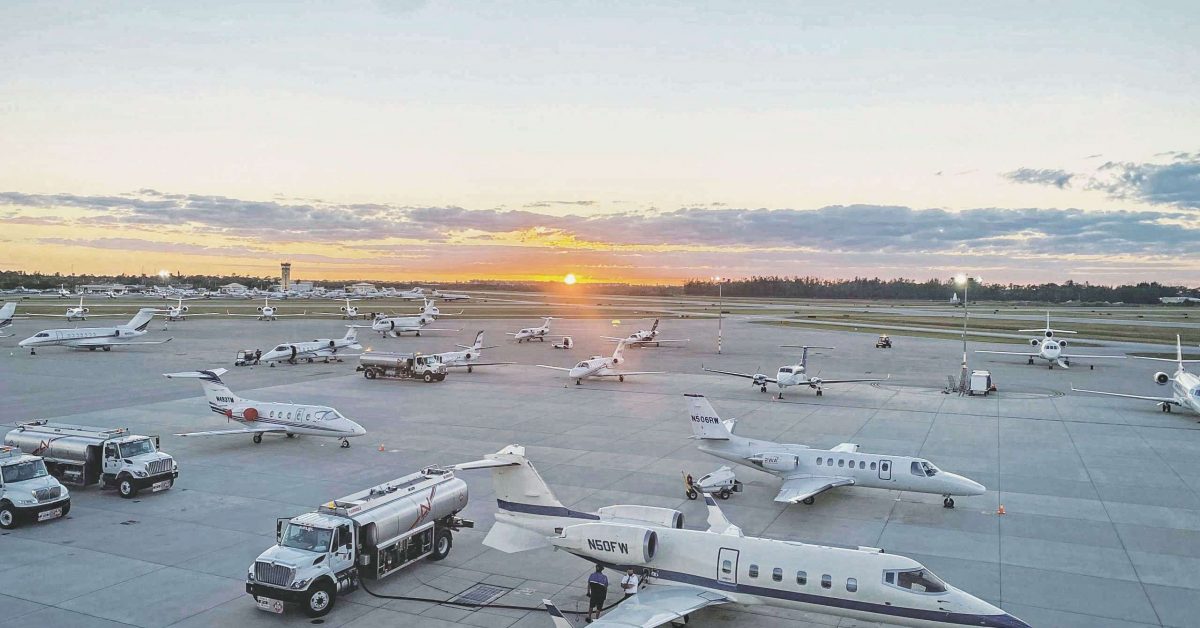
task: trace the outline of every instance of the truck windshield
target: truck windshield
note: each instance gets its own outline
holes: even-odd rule
[[[284,532],[281,542],[282,546],[313,552],[328,552],[332,537],[332,530],[312,527],[300,524],[289,523]]]
[[[154,453],[155,449],[153,444],[150,439],[142,439],[138,440],[119,444],[120,457],[125,458],[130,458],[147,454]]]
[[[42,477],[47,475],[47,470],[42,460],[40,459],[5,465],[0,468],[0,472],[5,483],[15,483]]]

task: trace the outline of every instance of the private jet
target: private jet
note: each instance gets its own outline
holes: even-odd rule
[[[280,344],[262,355],[259,361],[273,366],[277,362],[287,362],[294,365],[301,360],[311,363],[318,359],[323,359],[325,363],[329,363],[331,358],[335,360],[339,360],[338,351],[342,349],[360,350],[364,349],[358,342],[355,327],[347,324],[348,330],[341,339],[318,339],[307,341]]]
[[[420,314],[427,318],[436,320],[440,316],[457,316],[463,314],[463,309],[456,313],[443,313],[437,306],[436,302],[428,299],[424,299],[423,308]]]
[[[10,328],[13,324],[16,306],[16,302],[6,302],[0,309],[0,331]],[[0,338],[14,337],[15,333],[6,334],[0,333]]]
[[[606,340],[613,341],[617,341],[624,340],[627,346],[636,348],[638,347],[653,345],[659,347],[663,343],[685,343],[690,342],[690,339],[659,339],[658,336],[660,332],[658,331],[659,319],[655,319],[649,330],[640,330],[633,333],[623,339],[612,337],[601,337]]]
[[[448,293],[435,289],[434,289],[431,294],[434,298],[439,298],[445,302],[451,302],[461,300],[470,300],[471,296],[459,293]]]
[[[607,377],[617,377],[619,381],[623,382],[626,376],[656,374],[661,374],[665,372],[637,371],[618,371],[614,368],[624,361],[623,354],[626,344],[622,339],[617,345],[611,357],[595,356],[580,362],[573,367],[569,368],[544,365],[539,364],[537,367],[567,372],[569,378],[576,380],[576,385],[581,385],[582,379],[590,377],[602,378]]]
[[[712,497],[706,494],[707,526],[704,530],[684,528],[684,513],[673,509],[639,505],[611,505],[592,512],[572,510],[559,501],[525,455],[524,447],[511,445],[483,460],[455,465],[454,470],[490,469],[497,502],[495,522],[482,543],[507,554],[548,547],[564,551],[615,572],[635,571],[650,583],[590,625],[600,628],[650,628],[678,620],[706,607],[729,604],[776,607],[874,622],[912,626],[977,626],[1001,628],[1029,628],[1028,624],[990,604],[944,582],[916,560],[870,547],[837,547],[748,536],[727,518]],[[570,624],[550,604],[548,608],[557,628],[567,628]]]
[[[278,314],[278,307],[273,307],[269,305],[269,297],[264,298],[264,306],[257,308],[258,314],[236,314],[227,312],[227,315],[231,316],[256,318],[256,320],[276,321],[279,317],[298,317],[305,316],[306,312],[298,314]]]
[[[511,332],[506,334],[514,337],[518,344],[524,341],[531,341],[535,339],[543,342],[550,329],[550,322],[554,317],[543,317],[543,323],[540,327],[524,328],[515,333]]]
[[[783,399],[783,389],[792,386],[807,386],[815,390],[816,396],[823,396],[822,386],[832,384],[885,381],[891,377],[879,378],[825,379],[807,374],[807,357],[810,349],[834,349],[830,347],[822,347],[798,345],[780,345],[782,348],[802,348],[802,358],[799,364],[781,366],[774,379],[762,373],[751,374],[713,369],[702,367],[704,371],[740,377],[752,380],[752,385],[760,388],[760,392],[767,392],[767,383],[775,383],[779,390],[777,399]]]
[[[372,322],[371,329],[387,336],[395,338],[406,332],[410,332],[419,337],[422,331],[439,331],[458,332],[462,329],[435,328],[427,326],[434,321],[423,314],[418,316],[392,317],[380,316]]]
[[[774,501],[781,503],[812,505],[818,494],[830,489],[843,486],[855,486],[943,495],[944,508],[954,508],[954,496],[976,496],[986,492],[984,486],[965,477],[942,471],[927,460],[904,456],[861,453],[857,444],[843,443],[829,450],[811,448],[805,445],[777,443],[743,438],[732,434],[736,419],[722,421],[704,395],[688,394],[691,426],[700,451],[725,460],[772,474],[782,479],[783,483]]]
[[[169,379],[182,378],[199,379],[211,410],[242,426],[237,428],[175,434],[180,437],[243,434],[251,435],[255,444],[261,443],[264,433],[285,433],[289,439],[297,435],[308,435],[341,439],[341,448],[348,448],[350,444],[348,438],[362,436],[367,432],[357,423],[345,417],[332,407],[316,405],[257,401],[240,398],[233,393],[219,377],[228,371],[222,367],[217,369],[163,374]]]
[[[113,327],[57,329],[44,330],[18,343],[19,347],[30,347],[30,355],[36,355],[36,348],[46,346],[66,346],[76,348],[85,348],[92,351],[99,349],[110,351],[113,346],[130,345],[154,345],[169,342],[171,338],[158,341],[137,341],[132,339],[145,335],[156,310],[152,308],[142,308],[126,324]]]
[[[472,373],[475,366],[487,366],[516,364],[512,362],[481,362],[481,354],[483,349],[495,348],[495,346],[483,347],[483,331],[479,331],[472,346],[456,345],[462,351],[454,351],[431,354],[428,356],[435,358],[448,368],[466,368],[468,373]]]
[[[90,313],[90,309],[84,305],[84,297],[81,295],[78,306],[67,307],[64,314],[27,314],[31,317],[64,318],[68,322],[79,320],[86,320]],[[112,313],[106,316],[114,316]],[[104,316],[106,315],[94,315],[97,316]]]
[[[1020,352],[981,350],[976,350],[975,353],[1026,356],[1028,365],[1033,365],[1035,358],[1046,360],[1050,369],[1057,365],[1065,369],[1069,368],[1072,358],[1093,359],[1124,359],[1126,356],[1110,355],[1074,355],[1068,356],[1065,351],[1068,344],[1066,340],[1056,338],[1054,334],[1076,334],[1076,331],[1057,330],[1050,328],[1050,315],[1047,311],[1045,329],[1022,329],[1016,331],[1025,332],[1040,332],[1043,337],[1030,339],[1029,344],[1037,348],[1037,352]],[[1095,365],[1089,365],[1092,370]]]
[[[183,297],[179,297],[176,305],[167,307],[163,312],[166,321],[173,322],[184,321],[189,316],[215,316],[220,313],[205,313],[189,314],[189,307],[183,304]]]
[[[405,290],[395,291],[393,295],[390,295],[398,298],[410,300],[421,299],[425,299],[427,295],[425,293],[423,288],[419,287],[415,287],[409,290]]]
[[[345,306],[339,307],[340,312],[336,313],[330,312],[318,312],[317,315],[326,315],[339,316],[346,319],[354,320],[358,319],[360,315],[358,306],[351,306],[350,303],[358,300],[346,298],[345,300]]]
[[[1185,364],[1200,363],[1197,359],[1183,359],[1180,338],[1177,334],[1177,355],[1176,359],[1132,356],[1136,359],[1158,361],[1175,362],[1177,366],[1173,375],[1162,372],[1155,373],[1154,382],[1160,386],[1172,385],[1172,396],[1145,396],[1092,390],[1076,389],[1072,386],[1071,391],[1076,392],[1155,401],[1163,412],[1171,412],[1173,407],[1178,406],[1200,414],[1200,376],[1185,369]]]

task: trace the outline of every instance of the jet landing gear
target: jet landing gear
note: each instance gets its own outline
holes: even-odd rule
[[[803,504],[807,505],[811,505],[815,503],[815,497],[811,496],[809,496],[801,500]]]
[[[262,435],[261,433],[257,433],[253,435],[252,439],[254,444],[261,444],[262,440]]]
[[[1029,357],[1027,361],[1027,365],[1033,365],[1034,363],[1034,359],[1033,357]]]
[[[948,495],[944,496],[943,503],[943,507],[949,509],[954,509],[955,505],[954,499]]]
[[[1171,404],[1167,402],[1161,402],[1160,407],[1162,412],[1171,413],[1172,409]]]
[[[765,393],[767,392],[767,386],[764,384],[760,386],[760,392]]]
[[[350,446],[350,442],[345,438],[341,439],[341,443],[340,447],[343,448],[349,448]]]
[[[581,379],[577,379],[576,382],[576,386],[581,385]]]

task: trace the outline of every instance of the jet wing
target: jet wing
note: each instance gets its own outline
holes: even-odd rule
[[[462,368],[484,366],[506,365],[517,364],[514,362],[470,362],[468,363],[450,364],[446,364],[446,368]]]
[[[305,316],[308,314],[305,312],[297,314],[296,313],[286,314],[273,314],[272,316],[277,318],[280,317],[298,317]]]
[[[1033,357],[1038,357],[1042,354],[1035,352],[1016,352],[1000,351],[980,350],[976,350],[975,353],[995,354],[1006,355],[1013,355]]]
[[[109,336],[109,337],[86,338],[82,339],[68,341],[68,346],[79,347],[94,347],[141,344],[150,345],[163,344],[170,341],[172,338],[156,341],[125,341],[118,338]]]
[[[256,317],[254,318],[260,317],[265,315],[261,314],[247,314],[231,313],[227,311],[226,316],[245,317]]]
[[[537,366],[541,368],[556,370],[561,371],[569,371],[572,369],[568,368],[538,364]]]
[[[635,375],[664,374],[667,372],[643,371],[609,371],[607,372],[600,372],[592,374],[593,377],[621,377]]]
[[[656,339],[656,340],[647,341],[645,342],[658,344],[661,343],[685,343],[690,342],[690,339],[664,339],[660,340]]]
[[[204,436],[223,435],[248,434],[286,431],[286,427],[275,425],[263,425],[259,426],[227,429],[185,433],[177,433],[175,436],[185,437],[190,436]]]
[[[755,375],[742,373],[725,371],[712,369],[703,368],[704,371],[729,375],[750,379],[755,379]],[[777,379],[766,377],[762,379],[767,382],[776,383]]]
[[[74,319],[78,319],[114,317],[128,317],[134,314],[112,313],[108,313],[106,314],[88,314],[68,317]],[[43,314],[29,313],[23,317],[68,318],[67,314]]]
[[[820,379],[820,385],[831,384],[865,382],[874,382],[885,381],[891,378],[889,374],[886,378],[866,378],[844,379]]]
[[[1061,357],[1072,359],[1126,359],[1127,356],[1121,355],[1089,355],[1073,354],[1068,355],[1064,355]]]
[[[730,599],[721,594],[690,587],[665,585],[651,585],[621,603],[589,625],[598,628],[652,628],[666,624],[709,606],[730,603]],[[549,600],[543,600],[557,628],[570,628],[571,624]]]
[[[186,312],[179,314],[179,316],[186,317],[203,316],[220,315],[220,313],[189,313]]]
[[[1075,389],[1072,385],[1071,392],[1082,392],[1086,393],[1126,398],[1145,400],[1176,405],[1181,405],[1177,399],[1173,397],[1162,397],[1125,394],[1110,392],[1081,389]]]
[[[852,478],[824,476],[802,475],[795,475],[785,479],[774,501],[782,503],[797,503],[817,495],[825,491],[836,487],[853,485],[855,483]]]

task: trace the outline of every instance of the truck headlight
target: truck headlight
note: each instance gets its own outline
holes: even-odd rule
[[[293,582],[290,586],[290,588],[299,590],[300,589],[304,589],[310,581],[310,579],[306,578]]]
[[[143,470],[136,470],[133,472],[136,477],[141,477],[143,478],[148,476],[147,472]]]
[[[255,579],[254,569],[252,565],[248,568],[247,579],[249,581],[254,581]]]
[[[15,504],[24,506],[29,505],[35,505],[38,501],[35,499],[17,499]]]

